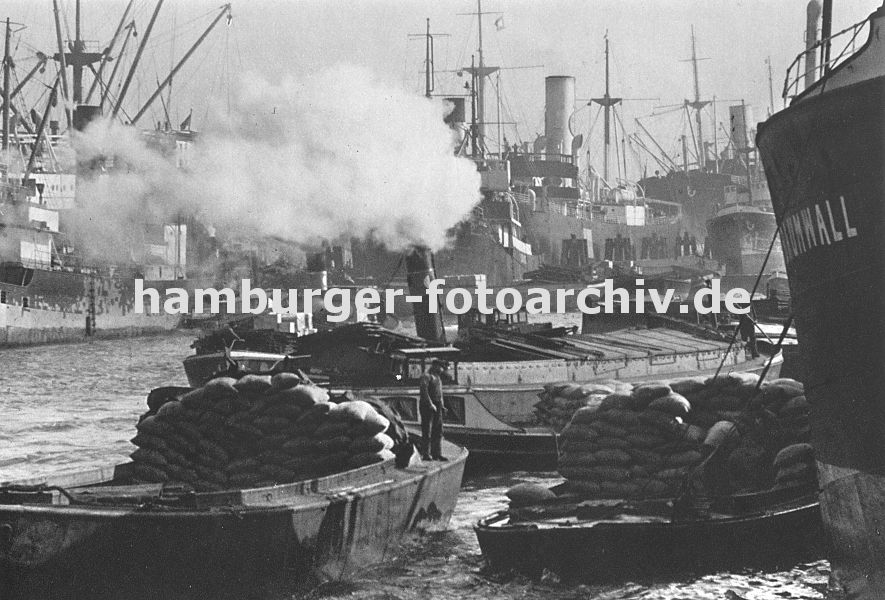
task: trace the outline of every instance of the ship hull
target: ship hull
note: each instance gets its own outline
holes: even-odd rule
[[[156,314],[136,313],[135,308],[135,281],[133,277],[104,275],[35,269],[26,269],[26,275],[14,282],[9,278],[0,282],[0,347],[23,346],[40,344],[82,341],[90,337],[106,338],[153,334],[171,330],[177,327],[181,316],[162,312]],[[180,281],[144,281],[144,288],[158,289],[162,297],[166,287],[182,285]]]
[[[811,432],[817,455],[823,518],[832,546],[833,588],[853,598],[881,598],[885,593],[885,539],[878,533],[885,513],[885,296],[881,293],[885,283],[885,224],[882,203],[885,192],[885,77],[879,77],[809,97],[774,116],[760,128],[758,139],[781,232],[811,413]]]

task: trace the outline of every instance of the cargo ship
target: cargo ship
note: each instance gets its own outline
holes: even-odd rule
[[[485,130],[495,122],[487,117],[485,91],[488,78],[501,69],[485,64],[482,45],[482,8],[478,0],[478,61],[458,71],[470,76],[467,96],[446,97],[453,109],[446,119],[456,135],[455,153],[473,160],[482,178],[482,199],[468,219],[451,232],[451,245],[435,253],[436,272],[442,277],[482,276],[489,287],[500,287],[523,279],[543,265],[564,266],[580,268],[603,261],[640,267],[645,274],[668,273],[674,266],[704,270],[715,265],[701,256],[704,221],[687,216],[683,204],[652,193],[609,172],[608,158],[598,174],[591,164],[582,173],[581,156],[586,148],[583,135],[576,135],[572,128],[574,115],[579,108],[573,75],[553,75],[545,78],[544,134],[532,143],[510,144],[499,139],[496,152]],[[353,273],[382,280],[396,270],[400,255],[361,241],[353,250]],[[607,75],[605,94],[593,101],[605,110],[605,157],[613,152],[612,133],[616,120],[615,108],[621,99],[611,96]],[[444,95],[434,93],[432,38],[428,24],[426,88],[426,97]],[[606,61],[608,65],[608,43],[606,39]]]
[[[188,223],[180,218],[168,218],[167,222],[145,223],[145,232],[133,232],[129,260],[122,264],[88,257],[82,248],[84,240],[72,235],[71,223],[91,200],[77,193],[78,183],[103,176],[103,172],[113,168],[111,162],[70,165],[58,158],[75,155],[70,139],[106,110],[115,118],[138,65],[138,61],[162,2],[157,5],[150,26],[143,32],[140,49],[112,109],[107,91],[119,69],[107,73],[104,67],[116,59],[117,65],[133,35],[134,23],[126,25],[133,3],[126,8],[110,44],[101,52],[91,52],[80,36],[80,7],[77,1],[75,38],[63,44],[58,30],[59,50],[54,57],[38,53],[38,63],[11,92],[12,58],[9,53],[11,32],[7,22],[4,77],[2,146],[9,162],[3,166],[0,196],[0,347],[85,340],[90,337],[128,336],[167,331],[178,326],[179,315],[137,313],[135,309],[135,279],[143,279],[145,288],[187,287]],[[188,119],[178,131],[169,124],[143,133],[145,142],[180,165],[196,138]],[[59,62],[59,72],[46,105],[21,109],[18,94],[49,59]],[[83,70],[90,67],[97,76],[87,92],[84,86]],[[55,104],[69,106],[60,125],[52,110]],[[230,9],[223,7],[203,38]],[[154,95],[131,121],[132,125],[158,94]]]
[[[880,33],[885,22],[885,5],[877,9],[868,19],[832,35],[832,2],[824,2],[820,42],[816,38],[822,6],[815,0],[808,5],[808,47],[790,66],[783,91],[790,104],[760,126],[757,139],[769,184],[783,248],[811,412],[811,434],[816,453],[822,513],[830,544],[831,597],[885,598],[885,547],[879,528],[885,516],[882,501],[885,494],[885,310],[882,297],[885,270],[883,197],[885,193],[885,44]]]

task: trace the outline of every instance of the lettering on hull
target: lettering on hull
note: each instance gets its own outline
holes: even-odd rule
[[[785,217],[781,226],[781,239],[785,260],[788,265],[794,259],[817,247],[828,246],[846,241],[858,235],[857,228],[853,226],[854,221],[848,210],[849,202],[841,195],[835,200],[829,200],[806,207]]]

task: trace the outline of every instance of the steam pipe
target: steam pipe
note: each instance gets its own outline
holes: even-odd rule
[[[135,57],[116,103],[112,112],[112,117],[116,117],[120,109],[139,63],[142,54],[146,46],[156,19],[163,3],[163,0],[158,0],[156,7],[152,15],[146,30],[143,36]]]
[[[447,343],[441,314],[439,310],[434,314],[429,311],[428,285],[435,277],[432,253],[429,248],[422,246],[414,246],[406,255],[405,259],[407,275],[408,294],[422,298],[420,302],[411,303],[413,308],[417,335],[431,342],[442,344]]]
[[[822,59],[825,73],[829,72],[830,54],[831,43],[830,38],[832,34],[832,0],[823,0],[823,9],[821,35],[823,42],[823,50],[824,54]]]
[[[182,58],[175,66],[167,77],[158,87],[155,91],[131,120],[131,124],[135,125],[139,119],[161,93],[165,87],[169,84],[180,69],[197,49],[225,14],[230,15],[231,4],[226,4],[200,37]]]
[[[817,76],[817,50],[815,47],[818,41],[818,23],[820,19],[821,9],[820,0],[810,0],[807,6],[806,34],[805,73],[805,85],[806,89],[815,83]]]

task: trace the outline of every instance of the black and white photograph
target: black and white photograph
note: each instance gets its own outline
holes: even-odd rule
[[[0,600],[885,600],[885,247],[885,8],[879,0],[231,0],[6,0],[0,3],[3,53],[0,96]]]

